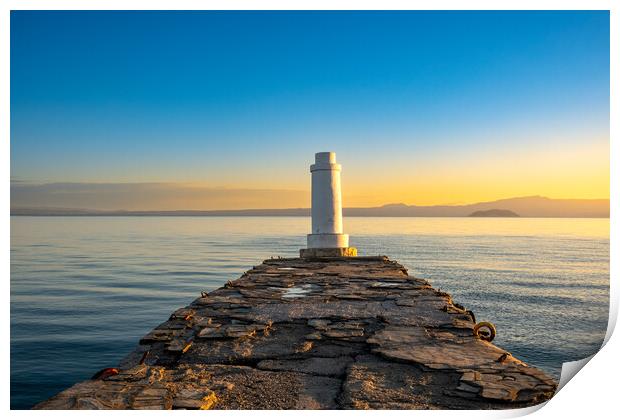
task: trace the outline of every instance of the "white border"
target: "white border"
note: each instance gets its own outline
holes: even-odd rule
[[[0,159],[4,181],[0,193],[6,212],[1,225],[2,249],[7,257],[1,261],[4,275],[2,283],[5,299],[4,313],[5,331],[10,329],[10,306],[7,301],[10,295],[10,145],[10,120],[9,116],[10,100],[10,10],[42,10],[65,9],[94,10],[130,10],[137,9],[182,10],[204,9],[223,10],[278,10],[336,10],[376,9],[459,10],[611,10],[611,148],[610,153],[611,194],[610,271],[611,279],[610,320],[605,347],[593,357],[584,371],[580,372],[577,379],[569,382],[540,412],[537,407],[522,410],[454,412],[450,411],[418,412],[401,411],[379,412],[315,412],[311,411],[283,412],[230,412],[216,411],[208,413],[190,412],[161,413],[155,412],[115,412],[113,416],[151,418],[162,416],[207,416],[218,419],[251,416],[257,420],[289,417],[306,418],[318,416],[374,417],[387,415],[404,419],[411,416],[449,419],[455,416],[468,419],[514,417],[533,412],[532,417],[601,418],[611,417],[617,406],[617,381],[620,376],[620,365],[614,356],[620,353],[620,344],[617,338],[611,335],[616,322],[618,311],[617,275],[618,251],[615,241],[618,236],[618,181],[620,174],[616,166],[620,150],[617,139],[618,127],[618,87],[617,83],[620,33],[617,1],[552,1],[546,0],[496,1],[398,1],[392,0],[374,1],[260,1],[241,0],[217,1],[179,0],[173,1],[156,0],[148,1],[125,0],[6,0],[0,3],[0,40],[2,58],[0,68],[0,129],[2,136]],[[10,415],[18,418],[48,416],[52,418],[68,417],[73,418],[107,416],[111,413],[89,412],[53,412],[11,411]],[[7,342],[0,350],[6,379],[2,382],[2,408],[9,411],[10,347]],[[9,334],[5,334],[5,340],[9,340]]]

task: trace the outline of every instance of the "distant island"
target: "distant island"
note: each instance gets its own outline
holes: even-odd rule
[[[610,206],[609,199],[554,199],[538,196],[530,196],[464,205],[449,205],[421,206],[401,204],[389,204],[379,207],[351,207],[343,209],[343,216],[348,217],[492,217],[542,217],[565,218],[608,218],[610,213]],[[30,207],[11,207],[11,215],[18,216],[287,216],[310,217],[310,209],[306,208],[219,210],[171,210],[167,211],[151,210],[104,210]],[[507,211],[512,214],[499,216],[492,213],[499,211]],[[483,212],[482,216],[473,214],[478,212]]]
[[[502,209],[492,209],[490,210],[482,210],[476,211],[470,214],[469,217],[520,217],[518,214],[510,210]]]

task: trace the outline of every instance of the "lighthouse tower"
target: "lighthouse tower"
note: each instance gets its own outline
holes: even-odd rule
[[[341,182],[340,177],[341,165],[336,162],[336,154],[332,152],[321,152],[315,154],[315,163],[311,165],[310,169],[312,180],[311,212],[312,218],[312,233],[307,235],[307,249],[300,250],[301,258],[322,257],[357,256],[356,248],[349,247],[349,236],[343,233],[342,216]]]

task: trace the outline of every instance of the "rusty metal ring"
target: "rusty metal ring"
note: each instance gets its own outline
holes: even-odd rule
[[[496,334],[496,329],[493,324],[489,322],[484,321],[478,323],[474,326],[473,331],[474,335],[478,337],[483,340],[490,342],[495,338]]]
[[[102,369],[96,373],[91,377],[91,380],[102,380],[107,378],[111,376],[117,375],[120,371],[116,368],[105,368],[103,369]]]

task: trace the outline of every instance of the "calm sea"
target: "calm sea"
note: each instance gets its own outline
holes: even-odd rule
[[[113,366],[136,345],[140,337],[165,320],[173,310],[188,304],[203,291],[217,288],[270,256],[296,257],[310,227],[310,219],[289,217],[11,217],[11,408],[27,408],[106,367]],[[364,255],[387,255],[408,267],[411,274],[428,279],[436,287],[453,294],[455,301],[474,311],[477,319],[494,322],[499,334],[494,342],[523,360],[559,377],[562,362],[588,357],[600,347],[606,331],[609,299],[609,219],[349,218],[344,221],[352,243]]]

